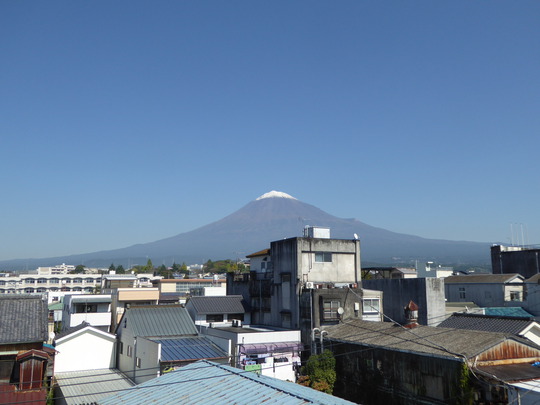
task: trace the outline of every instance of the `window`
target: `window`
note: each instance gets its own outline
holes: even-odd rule
[[[380,311],[380,300],[377,298],[367,298],[363,300],[363,306],[362,310],[364,314],[371,313],[379,313]]]
[[[24,280],[24,283],[27,284],[33,284],[35,283],[35,279],[31,278],[28,278]]]
[[[132,357],[132,346],[128,345],[127,348],[127,355],[128,357]]]
[[[224,318],[223,314],[207,314],[206,317],[206,322],[223,322]]]
[[[459,299],[464,299],[466,298],[466,294],[465,287],[459,287]]]
[[[338,310],[340,306],[340,301],[324,301],[323,304],[323,319],[326,320],[334,320],[339,319]]]
[[[37,281],[38,284],[43,284],[47,283],[47,279],[43,278],[39,278]]]
[[[59,279],[57,278],[51,278],[49,281],[50,284],[59,284]]]
[[[521,293],[518,291],[510,291],[510,300],[513,301],[521,301]]]
[[[281,279],[282,283],[285,282],[290,282],[291,280],[291,274],[289,273],[282,273],[281,275]]]
[[[119,354],[122,355],[123,353],[123,342],[119,342]]]
[[[75,307],[75,313],[96,313],[97,311],[97,304],[76,304]]]
[[[138,357],[136,357],[136,366],[137,368],[141,368],[141,359]]]
[[[316,252],[315,255],[315,262],[332,262],[332,253],[330,252]]]

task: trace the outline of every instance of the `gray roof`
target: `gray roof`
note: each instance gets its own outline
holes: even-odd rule
[[[516,277],[523,279],[524,278],[517,273],[510,274],[486,274],[464,275],[459,275],[446,277],[444,280],[445,284],[458,283],[496,283],[496,284],[509,282]]]
[[[451,316],[439,324],[438,327],[472,330],[503,333],[517,335],[527,327],[536,322],[530,318],[494,316],[476,314],[456,313]]]
[[[538,284],[540,280],[540,273],[538,273],[525,280],[525,282],[529,283],[533,283]]]
[[[225,352],[217,346],[210,340],[208,338],[199,336],[200,337],[187,337],[172,339],[151,339],[154,341],[161,344],[161,361],[182,361],[206,359],[215,359],[228,357],[228,353]]]
[[[297,384],[218,364],[205,360],[201,360],[146,382],[126,391],[118,393],[98,403],[104,405],[126,405],[158,403],[162,405],[175,404],[207,404],[211,405],[220,404],[226,404],[249,405],[261,403],[268,405],[274,404],[295,405],[305,404],[350,405],[354,403]]]
[[[48,307],[46,298],[39,295],[32,295],[19,294],[15,295],[0,295],[0,344],[38,342],[45,342],[48,338]]]
[[[94,370],[55,373],[55,378],[64,397],[67,405],[71,405],[94,404],[120,390],[125,390],[134,386],[134,383],[123,374],[117,370],[113,369],[98,369]]]
[[[390,322],[374,322],[358,320],[350,320],[337,325],[328,326],[324,327],[328,333],[327,337],[332,340],[342,341],[361,344],[367,346],[413,353],[420,353],[455,358],[464,356],[468,358],[479,354],[509,339],[515,340],[525,344],[530,345],[527,341],[500,333],[422,326],[412,329],[408,329]]]
[[[199,296],[191,297],[187,304],[194,306],[193,307],[197,313],[202,315],[211,314],[233,314],[244,313],[248,308],[246,303],[241,295],[232,295],[228,296]]]
[[[150,306],[144,306],[132,307],[125,312],[124,317],[118,327],[123,327],[123,322],[127,320],[127,327],[131,328],[134,336],[153,337],[166,337],[190,335],[196,335],[198,334],[193,321],[185,308],[179,305],[154,305]]]

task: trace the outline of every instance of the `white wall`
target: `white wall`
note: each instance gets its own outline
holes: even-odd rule
[[[116,341],[113,335],[108,336],[90,329],[85,329],[79,332],[67,337],[56,344],[57,355],[55,357],[54,366],[55,372],[62,372],[90,370],[115,367],[115,347]]]

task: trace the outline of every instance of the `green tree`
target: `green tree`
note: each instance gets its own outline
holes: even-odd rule
[[[126,272],[123,266],[122,265],[118,265],[120,266],[116,267],[116,274],[125,274]]]
[[[335,367],[336,361],[331,351],[327,349],[322,353],[317,355],[311,355],[307,361],[306,365],[302,369],[302,373],[304,377],[299,379],[299,383],[301,384],[329,394],[332,394],[336,380],[336,374]]]
[[[80,264],[81,265],[77,265],[74,270],[70,271],[70,274],[81,274],[85,273],[86,267],[84,265]]]
[[[152,263],[151,259],[148,259],[147,262],[146,266],[144,268],[144,272],[151,273],[153,273],[154,269],[153,263]]]
[[[116,269],[115,265],[113,264],[115,263],[111,263],[111,265],[109,267],[109,271],[115,271]]]

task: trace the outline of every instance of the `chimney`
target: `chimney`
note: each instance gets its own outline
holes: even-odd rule
[[[419,325],[417,321],[418,319],[418,306],[411,300],[407,306],[404,309],[406,320],[406,324],[403,326],[410,329],[418,327]]]

